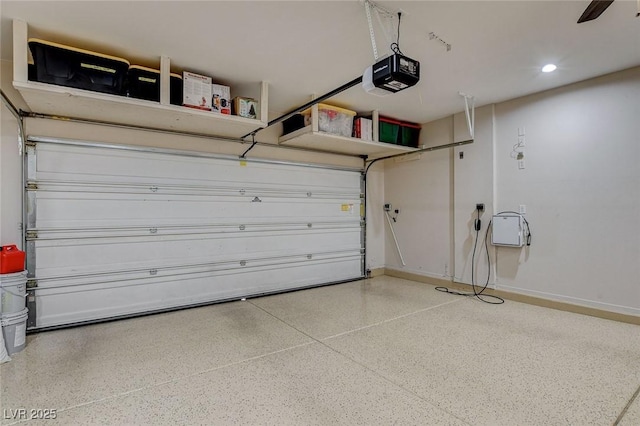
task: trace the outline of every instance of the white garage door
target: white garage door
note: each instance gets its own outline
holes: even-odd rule
[[[28,180],[28,266],[34,284],[29,327],[35,329],[85,322],[355,279],[363,276],[363,253],[361,207],[361,175],[359,171],[209,156],[195,153],[161,151],[31,137],[27,160]]]

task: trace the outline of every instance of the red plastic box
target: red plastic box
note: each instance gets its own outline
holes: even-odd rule
[[[25,260],[25,252],[18,249],[16,245],[9,245],[0,247],[0,274],[6,274],[20,272],[24,270]]]

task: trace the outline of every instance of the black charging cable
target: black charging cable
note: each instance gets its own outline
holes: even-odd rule
[[[477,217],[474,222],[475,236],[474,247],[472,256],[471,277],[472,293],[455,291],[443,286],[436,287],[436,290],[450,294],[468,297],[474,297],[485,303],[492,304],[502,304],[506,301],[501,297],[484,293],[488,287],[491,271],[491,266],[487,240],[492,222],[490,220],[485,233],[485,239],[484,244],[487,256],[487,260],[488,268],[486,280],[478,292],[475,280],[475,259],[481,226],[480,213],[480,209],[476,209],[477,213]]]
[[[404,56],[404,55],[400,49],[400,29],[402,12],[397,12],[398,18],[398,22],[397,35],[396,42],[392,43],[391,42],[390,48],[395,54],[399,54]]]

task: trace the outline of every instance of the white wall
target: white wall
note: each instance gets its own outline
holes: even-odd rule
[[[487,274],[487,259],[483,244],[488,224],[493,213],[493,130],[494,110],[493,105],[489,105],[475,110],[475,125],[474,140],[472,144],[455,147],[453,157],[454,185],[453,193],[454,223],[453,245],[454,249],[455,281],[470,284],[472,279],[472,263],[474,247],[476,245],[475,266],[475,277],[474,281],[476,285],[485,285]],[[469,140],[466,121],[464,112],[455,116],[454,124],[462,124],[454,127],[454,141]],[[474,228],[474,223],[478,215],[476,208],[477,203],[484,203],[485,211],[480,213],[481,227],[477,234],[478,238],[476,244],[476,232]],[[457,137],[459,127],[463,129],[464,137]],[[494,278],[490,277],[490,285]]]
[[[498,286],[510,290],[583,304],[609,310],[640,315],[640,234],[638,227],[640,214],[640,67],[554,90],[496,105],[496,165],[497,173],[496,196],[498,209],[517,209],[519,204],[527,205],[527,217],[532,226],[533,242],[528,250],[498,249]],[[509,155],[517,137],[517,128],[525,126],[525,169],[519,170],[515,161]]]
[[[3,103],[0,112],[0,245],[7,245],[14,244],[23,249],[21,227],[22,217],[21,202],[21,187],[22,183],[21,176],[21,158],[18,148],[18,132],[17,121],[8,108]],[[4,82],[9,75],[10,66],[2,62],[0,72],[0,79]]]
[[[437,275],[446,261],[455,263],[455,280],[469,283],[470,273],[469,258],[473,240],[473,213],[476,202],[484,202],[488,209],[483,216],[483,233],[492,211],[518,210],[520,203],[525,205],[533,236],[532,246],[524,248],[490,248],[495,275],[491,280],[500,289],[633,315],[640,315],[640,233],[637,229],[640,211],[640,68],[635,68],[561,88],[478,109],[476,113],[475,143],[454,149],[453,161],[440,151],[425,155],[419,162],[395,164],[388,160],[385,175],[385,193],[388,200],[410,211],[400,217],[398,227],[402,246],[412,262],[405,269],[425,275]],[[513,145],[518,142],[518,127],[525,127],[525,169],[518,169],[517,161],[511,157]],[[451,232],[446,233],[448,213],[435,207],[445,205],[453,198],[453,224]],[[387,234],[387,267],[398,268],[398,261]],[[453,172],[453,188],[446,177]],[[482,276],[485,265],[481,262],[478,275]],[[464,151],[464,160],[457,157],[460,151]]]
[[[398,208],[397,222],[393,224],[401,251],[406,263],[403,267],[385,217],[384,225],[386,230],[385,243],[386,267],[439,278],[449,276],[452,272],[451,256],[449,252],[451,245],[451,188],[452,180],[450,163],[451,159],[451,149],[444,149],[421,154],[421,158],[417,160],[398,162],[392,159],[385,161],[384,203],[391,203],[394,210]],[[443,145],[451,142],[452,134],[451,120],[446,119],[437,122],[422,131],[433,136],[429,142],[430,146]],[[383,204],[375,207],[382,210]]]

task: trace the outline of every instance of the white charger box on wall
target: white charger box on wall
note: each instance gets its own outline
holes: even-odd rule
[[[523,218],[519,215],[494,215],[492,219],[492,237],[491,241],[492,245],[499,246],[522,247],[524,244],[524,237]]]

